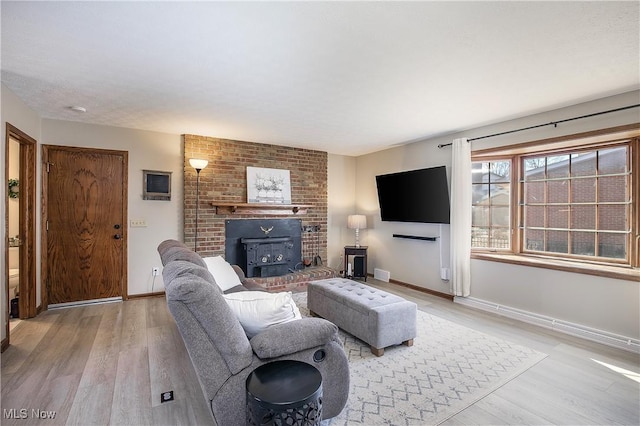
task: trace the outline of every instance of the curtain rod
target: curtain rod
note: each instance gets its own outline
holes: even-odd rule
[[[582,119],[605,114],[640,107],[640,103],[632,105],[600,112],[570,118],[532,126],[522,128],[498,133],[477,137],[473,138],[469,138],[467,141],[469,142],[482,139],[509,134],[532,129],[553,125],[556,128],[558,124],[575,120]],[[439,144],[437,148],[441,148],[452,145],[452,143],[448,143],[444,144]]]

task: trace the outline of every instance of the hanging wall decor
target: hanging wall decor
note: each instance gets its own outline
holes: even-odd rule
[[[248,203],[264,203],[291,204],[291,195],[290,170],[251,167],[247,167],[247,187]]]
[[[9,179],[8,182],[8,194],[10,198],[18,198],[19,196],[19,180],[17,179]]]

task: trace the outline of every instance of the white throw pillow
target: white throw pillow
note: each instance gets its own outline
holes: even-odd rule
[[[213,257],[207,257],[203,258],[207,268],[215,280],[217,284],[223,292],[241,284],[240,278],[229,263],[225,259],[220,256]]]
[[[243,291],[224,295],[225,299],[243,327],[248,337],[251,338],[270,326],[283,323],[302,318],[299,310],[292,298],[291,292],[270,293],[259,291]]]

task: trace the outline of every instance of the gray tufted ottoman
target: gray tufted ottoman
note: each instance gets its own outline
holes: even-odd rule
[[[377,356],[383,356],[385,347],[402,343],[411,347],[416,336],[416,319],[417,305],[400,297],[349,279],[341,278],[330,278],[309,282],[307,289],[308,307],[311,313],[324,318],[332,322],[342,329],[369,344],[372,352]]]

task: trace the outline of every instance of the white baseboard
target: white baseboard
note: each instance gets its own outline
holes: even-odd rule
[[[640,353],[640,340],[623,336],[578,324],[556,319],[542,315],[495,303],[471,297],[455,297],[454,302],[467,306],[525,322],[570,335],[580,337],[589,340],[636,353]]]

